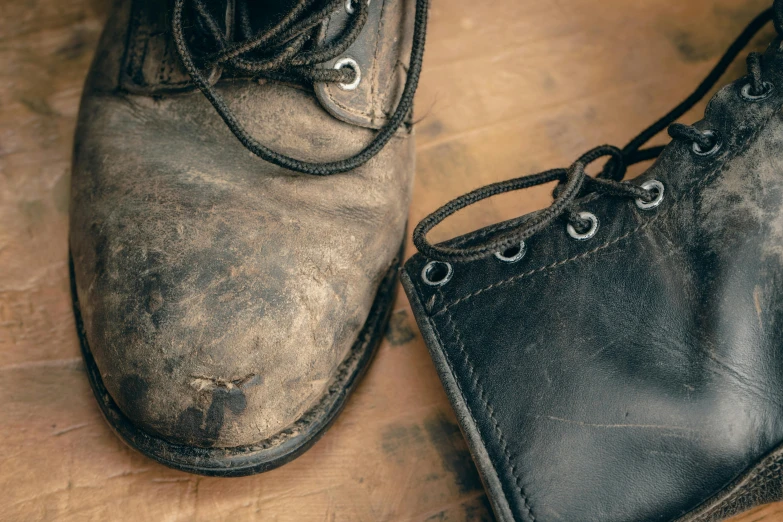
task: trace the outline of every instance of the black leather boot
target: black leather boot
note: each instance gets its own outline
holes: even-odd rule
[[[783,42],[775,40],[764,55],[750,54],[748,75],[722,89],[709,103],[704,119],[693,126],[674,124],[668,128],[674,141],[664,149],[641,147],[701,99],[757,31],[773,18],[780,35],[783,22],[782,1],[752,23],[709,77],[687,101],[622,149],[606,146],[591,150],[570,167],[490,185],[454,200],[422,221],[413,237],[420,252],[405,265],[402,282],[501,521],[553,522],[718,521],[760,504],[783,499],[783,121]],[[429,229],[457,210],[492,195],[553,181],[559,182],[551,207],[435,246],[425,240]],[[627,166],[660,155],[658,161],[638,179],[622,182]],[[585,177],[585,166],[607,155],[611,159],[597,178]]]
[[[408,211],[414,165],[410,110],[422,63],[428,0],[277,0],[269,3],[243,0],[117,0],[99,47],[82,102],[74,155],[70,239],[77,318],[90,380],[105,417],[125,442],[168,466],[206,475],[246,475],[283,464],[309,447],[334,419],[367,366],[383,333],[392,303]]]

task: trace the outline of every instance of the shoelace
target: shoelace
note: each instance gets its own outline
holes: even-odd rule
[[[422,220],[414,230],[413,241],[420,253],[432,260],[446,262],[466,262],[484,258],[516,249],[563,214],[576,234],[583,234],[595,225],[575,208],[575,200],[591,193],[634,199],[643,203],[651,202],[659,196],[658,188],[646,188],[628,181],[622,181],[631,165],[659,157],[664,146],[642,148],[652,138],[668,127],[669,135],[676,140],[692,142],[696,154],[711,155],[720,148],[722,138],[712,131],[703,132],[693,126],[674,123],[708,93],[751,40],[770,20],[774,20],[778,33],[783,36],[783,0],[776,0],[775,5],[755,18],[732,44],[721,59],[693,93],[667,114],[642,132],[621,149],[610,145],[599,146],[587,152],[568,168],[554,169],[485,186],[452,200]],[[548,183],[558,181],[553,194],[554,200],[550,206],[542,210],[488,227],[470,237],[470,241],[453,241],[447,244],[432,245],[427,238],[427,233],[449,216],[466,207],[496,195]],[[747,60],[749,81],[743,94],[752,99],[761,99],[770,93],[773,85],[763,80],[761,70],[761,56],[757,53],[750,53]],[[587,176],[585,168],[602,157],[609,157],[602,171],[595,178]]]
[[[245,147],[260,158],[287,169],[313,175],[330,175],[353,170],[370,160],[384,148],[408,116],[411,110],[421,71],[425,44],[429,0],[417,0],[412,46],[406,82],[398,105],[386,124],[363,150],[346,159],[322,163],[302,161],[277,152],[259,143],[244,128],[219,92],[209,82],[203,73],[217,66],[228,67],[245,74],[282,81],[297,81],[351,83],[358,72],[347,67],[337,70],[316,66],[338,57],[356,41],[368,18],[368,2],[364,0],[355,0],[350,4],[353,12],[344,32],[330,44],[314,45],[318,26],[337,10],[345,8],[347,0],[301,0],[276,24],[263,32],[255,32],[252,27],[248,0],[238,0],[237,9],[241,41],[231,42],[203,0],[175,0],[172,23],[175,44],[182,63],[196,85],[210,102],[232,132]],[[192,5],[200,30],[208,35],[217,51],[197,59],[189,46],[185,31],[184,18],[185,6],[188,1]]]

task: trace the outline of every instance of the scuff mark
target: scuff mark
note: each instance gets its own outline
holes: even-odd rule
[[[759,327],[763,328],[762,316],[761,299],[761,289],[757,284],[754,288],[753,297],[756,311],[759,322]]]
[[[259,384],[261,381],[261,377],[255,373],[251,373],[243,377],[232,379],[227,379],[216,377],[192,375],[193,379],[190,384],[198,391],[220,388],[230,390]]]
[[[604,424],[592,423],[552,416],[545,417],[550,420],[572,424],[587,427],[610,429],[648,429],[663,430],[680,431],[688,433],[693,433],[697,430],[683,427],[664,425],[640,424]]]

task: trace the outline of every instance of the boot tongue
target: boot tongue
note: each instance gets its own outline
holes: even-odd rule
[[[252,24],[252,28],[256,31],[263,31],[270,28],[276,24],[290,12],[299,4],[299,0],[272,0],[260,1],[245,0],[244,3],[247,5],[248,17]],[[237,0],[237,10],[241,13],[244,9],[242,4],[243,0]]]

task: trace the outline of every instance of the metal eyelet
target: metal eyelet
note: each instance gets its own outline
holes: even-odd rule
[[[643,210],[649,210],[658,207],[662,202],[664,198],[664,185],[657,180],[648,180],[641,185],[642,188],[648,191],[653,190],[657,190],[657,196],[652,200],[647,202],[640,198],[635,200],[637,207]]]
[[[599,220],[595,215],[589,212],[579,212],[579,217],[584,220],[588,220],[592,223],[590,227],[585,233],[578,233],[574,228],[572,224],[569,222],[566,228],[569,235],[576,240],[588,240],[595,236],[599,227]]]
[[[361,81],[361,70],[357,62],[353,58],[345,57],[336,62],[333,69],[339,70],[345,67],[351,67],[355,72],[355,78],[350,84],[342,83],[338,84],[341,89],[350,91],[356,89],[359,85]]]
[[[501,252],[495,252],[495,257],[501,261],[508,263],[514,263],[520,260],[525,256],[526,252],[526,246],[523,240],[517,245],[511,247]]]
[[[445,262],[435,261],[430,261],[423,269],[420,276],[426,285],[436,287],[442,286],[450,281],[453,275],[453,268],[451,264]]]
[[[762,85],[763,85],[763,93],[756,95],[752,94],[752,83],[745,84],[742,88],[740,92],[741,95],[745,100],[753,102],[762,100],[767,98],[771,96],[775,89],[774,84],[765,80]]]
[[[345,7],[346,12],[350,15],[354,14],[355,10],[353,6],[354,0],[346,0]],[[369,6],[371,2],[371,0],[367,0],[367,5]]]
[[[714,144],[711,149],[705,151],[700,147],[698,143],[694,142],[692,145],[692,149],[695,154],[702,157],[711,156],[717,153],[721,149],[722,145],[722,141],[716,131],[706,130],[702,134],[708,138],[710,138],[713,140]]]

